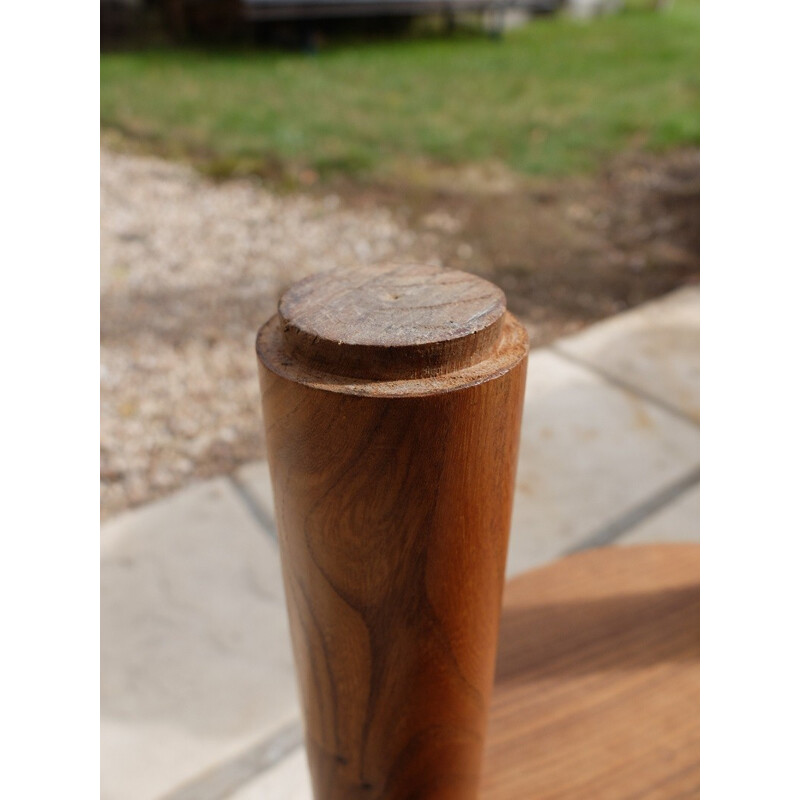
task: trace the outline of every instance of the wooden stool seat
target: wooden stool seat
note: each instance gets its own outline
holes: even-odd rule
[[[613,800],[699,797],[699,546],[682,544],[608,548],[581,553],[516,578],[506,586],[481,794],[487,800]]]

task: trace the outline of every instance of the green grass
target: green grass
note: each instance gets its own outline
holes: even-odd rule
[[[678,0],[670,11],[659,13],[638,9],[583,24],[564,18],[537,20],[497,41],[474,35],[408,38],[333,46],[316,55],[244,49],[213,52],[179,49],[104,54],[101,58],[101,123],[175,152],[201,154],[231,168],[261,162],[310,167],[323,172],[402,171],[405,165],[419,160],[450,164],[499,160],[519,173],[555,175],[589,171],[614,153],[631,148],[659,150],[699,142],[699,0]]]

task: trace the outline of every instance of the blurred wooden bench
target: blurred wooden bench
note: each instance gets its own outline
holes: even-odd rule
[[[608,548],[581,553],[516,578],[506,588],[481,796],[489,800],[613,800],[699,797],[699,546],[682,544]]]

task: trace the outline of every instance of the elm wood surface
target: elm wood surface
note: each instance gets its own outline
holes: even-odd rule
[[[699,797],[699,547],[693,544],[606,548],[578,554],[514,579],[506,586],[481,794],[483,800],[672,800]]]
[[[487,282],[468,274],[425,267],[394,266],[319,275],[288,290],[277,315],[258,332],[257,349],[267,444],[292,641],[300,687],[312,784],[316,800],[440,798],[444,800],[476,799],[493,674],[527,362],[527,338],[523,327],[506,311],[504,294]]]

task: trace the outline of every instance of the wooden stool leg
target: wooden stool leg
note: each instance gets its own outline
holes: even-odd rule
[[[423,267],[387,267],[332,272],[296,284],[281,300],[278,314],[258,332],[257,348],[267,444],[293,647],[302,698],[308,756],[316,800],[347,798],[476,798],[492,682],[525,380],[527,340],[523,327],[506,311],[503,293],[488,282],[463,273]]]

